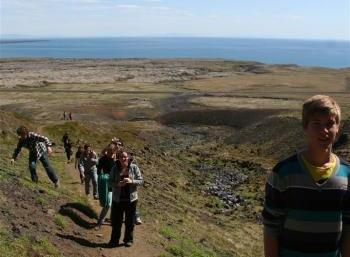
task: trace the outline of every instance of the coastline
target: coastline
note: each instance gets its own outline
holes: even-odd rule
[[[43,42],[48,42],[51,40],[43,39],[27,39],[29,40],[25,39],[21,40],[22,39],[15,40],[17,39],[11,40],[12,39],[6,40],[6,39],[4,40],[0,39],[0,44],[11,44],[26,43]]]
[[[339,76],[339,73],[343,73],[350,77],[350,67],[338,69],[319,67],[305,67],[292,64],[283,64],[271,65],[258,62],[240,61],[235,61],[220,59],[196,59],[192,58],[168,59],[148,59],[144,58],[112,59],[95,59],[91,58],[83,59],[69,58],[71,59],[43,58],[0,58],[1,65],[0,70],[2,77],[0,80],[0,88],[7,88],[22,87],[20,88],[33,87],[39,88],[52,84],[68,83],[69,84],[101,84],[134,83],[158,84],[181,83],[198,80],[228,78],[245,75],[258,76],[269,76],[275,72],[287,72],[291,74],[298,72],[303,72],[313,74],[320,74],[324,73],[330,76]]]

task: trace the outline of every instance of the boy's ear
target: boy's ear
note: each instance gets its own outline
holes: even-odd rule
[[[342,120],[339,124],[338,134],[339,132],[343,127],[344,125],[344,123]]]

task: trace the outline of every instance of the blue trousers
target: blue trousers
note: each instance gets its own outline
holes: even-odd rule
[[[58,182],[58,178],[55,172],[49,162],[48,158],[47,153],[44,153],[39,159],[41,162],[50,180],[54,183]],[[33,182],[38,182],[38,178],[36,170],[36,167],[38,159],[34,156],[30,155],[29,158],[29,169],[31,174],[31,178]]]

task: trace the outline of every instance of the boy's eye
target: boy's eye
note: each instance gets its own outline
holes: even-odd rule
[[[333,121],[331,121],[327,123],[327,127],[329,128],[333,127],[336,123]]]

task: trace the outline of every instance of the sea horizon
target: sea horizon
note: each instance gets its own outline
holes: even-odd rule
[[[99,59],[113,59],[117,58],[124,59],[132,58],[149,59],[174,59],[178,58],[199,59],[218,59],[261,62],[269,64],[292,64],[310,67],[345,68],[350,67],[350,41],[331,39],[301,39],[251,38],[217,37],[200,37],[173,36],[159,37],[123,36],[119,37],[37,37],[0,39],[0,58],[50,58]]]

